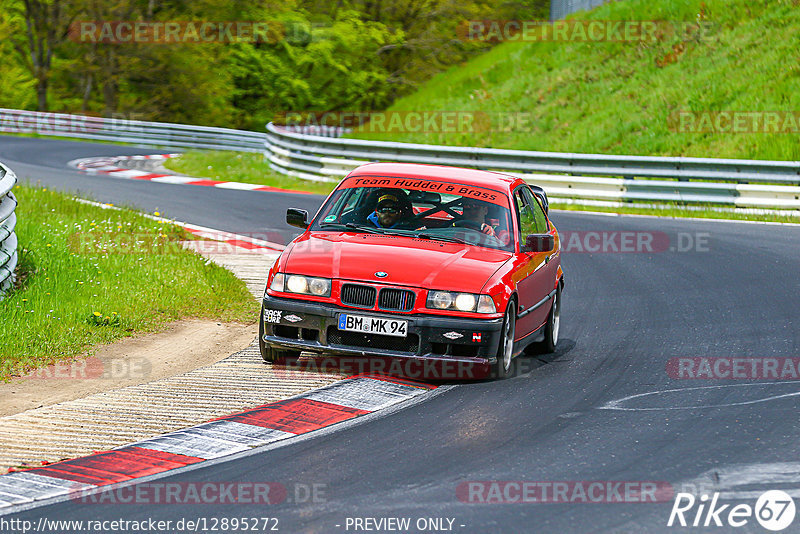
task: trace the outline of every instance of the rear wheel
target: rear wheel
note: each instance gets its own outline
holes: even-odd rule
[[[515,301],[509,301],[501,330],[501,339],[498,348],[497,359],[496,363],[492,366],[492,374],[495,379],[503,379],[507,377],[511,368],[511,362],[513,351],[516,318],[515,305]]]

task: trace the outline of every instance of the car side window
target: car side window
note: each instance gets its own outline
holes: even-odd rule
[[[526,195],[527,189],[521,188],[515,192],[514,197],[520,224],[519,229],[518,241],[521,245],[525,243],[525,237],[530,234],[540,233],[537,230],[537,221],[533,210]]]
[[[527,201],[531,208],[535,222],[536,231],[531,233],[546,234],[549,229],[546,216],[542,207],[538,199],[534,193],[527,188],[523,188],[523,194],[526,201]]]

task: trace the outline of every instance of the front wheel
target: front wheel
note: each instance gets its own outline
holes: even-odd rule
[[[555,351],[558,340],[560,324],[561,291],[559,283],[555,293],[550,313],[544,331],[544,339],[540,344],[541,352],[550,353]]]
[[[498,348],[497,359],[496,363],[492,365],[492,374],[495,379],[503,379],[507,377],[511,368],[511,361],[513,352],[516,316],[514,301],[510,301],[507,307],[501,332],[501,339]]]
[[[300,355],[300,351],[280,350],[274,348],[266,344],[264,340],[264,334],[263,311],[259,319],[259,330],[258,341],[260,353],[264,361],[268,363],[282,363],[288,358],[298,357]]]

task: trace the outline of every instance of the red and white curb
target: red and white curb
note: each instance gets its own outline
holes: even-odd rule
[[[345,421],[381,411],[414,398],[431,393],[437,386],[405,380],[370,376],[356,376],[304,394],[217,419],[200,425],[130,444],[119,448],[20,472],[14,472],[0,476],[0,515],[17,511],[21,507],[56,497],[73,497],[88,491],[158,474],[210,460],[215,460],[311,432]]]
[[[70,161],[67,165],[89,174],[104,174],[119,178],[149,181],[153,182],[182,185],[205,186],[226,189],[254,191],[282,192],[304,194],[311,194],[306,192],[232,181],[223,181],[176,175],[155,173],[120,167],[118,162],[133,160],[165,160],[177,157],[182,154],[146,155],[104,157],[83,158]]]

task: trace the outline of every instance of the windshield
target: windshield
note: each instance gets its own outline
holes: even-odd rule
[[[322,208],[314,222],[311,230],[368,232],[406,235],[426,239],[461,243],[490,248],[513,251],[511,216],[506,195],[492,189],[440,181],[386,177],[352,177],[342,183]]]

